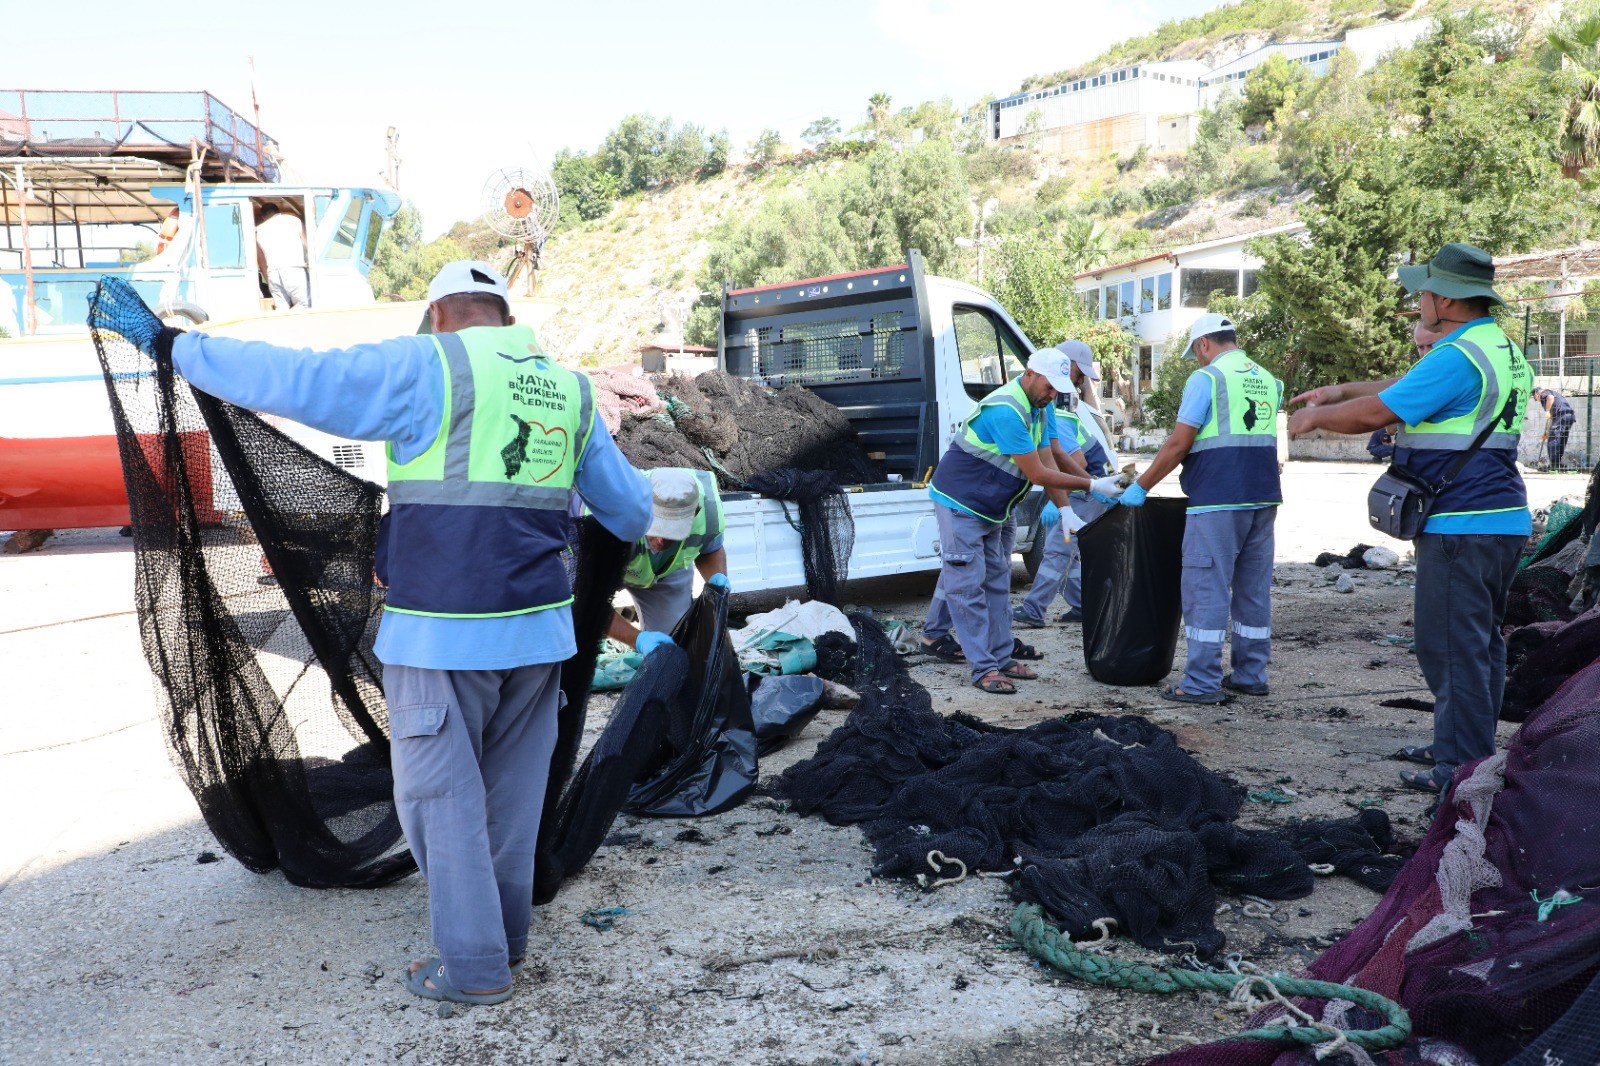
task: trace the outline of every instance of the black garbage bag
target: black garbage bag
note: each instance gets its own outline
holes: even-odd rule
[[[708,585],[672,632],[673,641],[688,654],[689,672],[678,710],[667,720],[655,772],[633,786],[627,809],[632,814],[661,817],[693,817],[718,813],[742,803],[752,791],[757,780],[758,762],[750,700],[727,629],[728,593],[724,588]]]
[[[1082,562],[1083,640],[1086,663],[1091,676],[1103,683],[1128,686],[1155,684],[1171,672],[1182,620],[1181,597],[1182,554],[1187,498],[1150,498],[1141,508],[1116,507],[1089,523],[1079,534]]]
[[[821,678],[811,675],[765,676],[747,675],[751,687],[751,708],[759,755],[764,756],[776,750],[801,733],[820,710],[825,685]]]

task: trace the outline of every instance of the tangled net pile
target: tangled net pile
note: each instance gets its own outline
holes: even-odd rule
[[[1113,918],[1119,931],[1154,950],[1212,956],[1225,942],[1214,922],[1218,888],[1272,900],[1309,895],[1316,879],[1309,862],[1325,863],[1381,891],[1393,879],[1403,860],[1383,852],[1394,844],[1385,813],[1371,809],[1350,820],[1302,823],[1285,835],[1235,826],[1242,790],[1180,750],[1173,735],[1141,718],[1081,714],[1019,730],[1000,729],[968,716],[938,716],[927,691],[908,676],[879,623],[859,613],[851,617],[858,637],[854,685],[862,702],[809,760],[787,769],[776,786],[799,814],[819,814],[833,825],[860,825],[875,851],[875,873],[937,880],[965,872],[1015,872],[1017,898],[1042,905],[1074,936],[1096,936],[1096,920]],[[832,647],[819,649],[836,671]]]
[[[162,327],[132,289],[118,279],[103,279],[91,303],[90,325],[108,387],[130,504],[135,552],[136,604],[145,655],[158,682],[158,701],[171,757],[221,846],[253,872],[280,869],[290,882],[307,887],[376,887],[415,870],[393,806],[386,707],[372,647],[385,596],[372,577],[383,491],[320,458],[251,413],[192,389],[174,374],[171,352],[175,331]],[[694,759],[696,752],[662,751],[661,739],[679,718],[693,716],[701,687],[685,651],[669,648],[636,678],[580,770],[574,775],[594,663],[631,548],[585,518],[567,559],[578,653],[562,665],[563,706],[537,851],[536,902],[543,902],[592,855],[635,784],[673,759]],[[135,345],[154,338],[154,362]]]

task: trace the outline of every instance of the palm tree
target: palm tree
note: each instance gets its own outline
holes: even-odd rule
[[[869,99],[868,119],[873,131],[880,131],[888,117],[891,104],[891,98],[887,93],[874,93]]]
[[[1546,67],[1560,71],[1571,84],[1571,94],[1562,117],[1559,147],[1564,174],[1570,178],[1577,178],[1584,169],[1600,162],[1600,5],[1594,5],[1585,13],[1569,17],[1552,29],[1547,39]]]

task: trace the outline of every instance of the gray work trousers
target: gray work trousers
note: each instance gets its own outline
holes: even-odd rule
[[[670,635],[676,625],[688,611],[693,599],[693,568],[686,567],[658,578],[650,587],[641,587],[625,584],[624,588],[632,598],[638,610],[640,631],[655,631]]]
[[[966,656],[974,682],[1012,662],[1013,637],[1009,595],[1012,560],[1016,534],[1014,518],[994,524],[936,502],[935,509],[942,566],[923,632],[925,639],[936,640],[954,629],[956,639]]]
[[[1046,538],[1044,553],[1031,588],[1021,605],[1023,613],[1039,623],[1049,622],[1049,612],[1058,593],[1063,597],[1069,610],[1082,611],[1081,581],[1081,554],[1076,536],[1069,542],[1062,536],[1060,524],[1053,524],[1041,532]],[[1073,495],[1070,499],[1071,510],[1086,523],[1106,512],[1112,505],[1104,504],[1090,497]]]
[[[491,990],[510,983],[509,960],[525,955],[531,918],[535,847],[555,742],[559,701],[559,663],[500,670],[443,670],[385,665],[384,683],[389,715],[395,800],[406,839],[428,886],[433,939],[449,981],[463,990]]]
[[[1423,533],[1416,538],[1416,580],[1414,606],[1415,654],[1435,701],[1433,754],[1442,775],[1460,765],[1494,753],[1498,717],[1505,686],[1506,646],[1502,630],[1509,592],[1525,537],[1505,535]]]
[[[1270,653],[1270,594],[1273,568],[1276,507],[1188,513],[1183,544],[1181,597],[1187,643],[1187,661],[1180,687],[1185,694],[1206,695],[1222,691],[1222,645],[1232,630],[1231,668],[1234,681],[1242,685],[1266,684]]]

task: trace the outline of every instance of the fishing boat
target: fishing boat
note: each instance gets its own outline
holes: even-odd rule
[[[299,347],[336,348],[417,331],[423,304],[376,301],[368,279],[386,223],[401,206],[395,191],[374,187],[294,184],[282,180],[277,142],[208,93],[10,91],[0,91],[0,390],[0,530],[125,525],[130,519],[106,390],[86,322],[88,297],[104,274],[124,277],[155,311],[173,324],[204,327],[208,332]],[[299,221],[304,253],[292,306],[269,285],[258,228],[273,211]],[[382,448],[362,446],[297,427],[295,435],[322,455],[364,477],[383,478]]]

